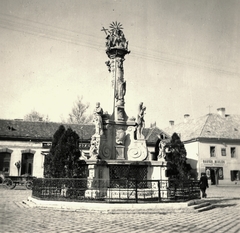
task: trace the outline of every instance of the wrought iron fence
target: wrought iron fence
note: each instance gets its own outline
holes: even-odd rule
[[[71,201],[80,201],[103,202],[132,202],[136,203],[145,202],[172,202],[185,201],[200,198],[200,191],[197,181],[187,181],[179,183],[173,180],[128,180],[124,179],[108,180],[98,179],[78,178],[68,179],[64,178],[60,179],[56,178],[39,178],[33,180],[32,196],[39,199],[46,200]]]

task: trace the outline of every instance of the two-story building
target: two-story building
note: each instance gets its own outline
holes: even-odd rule
[[[164,130],[166,132],[171,135],[175,132],[179,134],[182,142],[183,142],[187,151],[187,155],[188,161],[195,170],[198,178],[202,172],[206,172],[211,184],[238,184],[240,176],[240,115],[227,115],[225,112],[225,108],[219,108],[215,114],[211,113],[196,119],[191,119],[188,114],[184,115],[184,121],[175,125],[173,121],[170,122],[170,126]]]

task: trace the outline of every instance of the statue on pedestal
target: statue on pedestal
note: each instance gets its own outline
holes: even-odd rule
[[[157,135],[158,137],[158,139],[155,146],[155,153],[158,159],[159,160],[164,159],[166,155],[166,150],[165,145],[166,147],[166,141],[164,137],[164,135]]]
[[[117,104],[117,106],[123,106],[124,104],[124,97],[126,93],[126,81],[124,81],[123,74],[123,63],[124,59],[122,58],[118,58],[116,59],[117,63],[117,67],[116,71],[117,75],[116,85],[115,96]]]
[[[89,153],[90,159],[96,159],[98,158],[99,150],[99,142],[97,138],[93,136],[92,136],[90,144],[90,148]]]
[[[147,107],[143,106],[143,102],[142,101],[139,105],[139,112],[137,118],[137,139],[144,139],[143,132],[144,127],[145,129],[145,123],[144,116],[146,108]]]
[[[101,107],[99,102],[96,103],[96,108],[94,110],[94,116],[93,123],[94,121],[96,131],[95,134],[100,135],[104,134],[103,133],[103,122],[102,124],[103,109]]]
[[[128,42],[126,39],[122,30],[123,29],[121,24],[116,22],[112,22],[110,25],[110,30],[104,28],[101,30],[105,32],[107,36],[106,39],[107,39],[106,46],[108,49],[117,47],[123,49],[128,50]]]

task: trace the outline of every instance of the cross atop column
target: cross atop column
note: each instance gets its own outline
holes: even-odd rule
[[[103,26],[101,31],[104,31],[107,36],[107,33],[108,29],[105,29]]]

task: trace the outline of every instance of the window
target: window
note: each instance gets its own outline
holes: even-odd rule
[[[1,152],[0,155],[0,173],[1,173],[5,175],[9,175],[10,162],[11,154],[6,152]]]
[[[216,147],[212,146],[210,148],[210,157],[215,157],[216,156],[215,153],[215,148]]]
[[[230,150],[231,154],[231,158],[235,158],[236,156],[236,148],[235,147],[231,147]]]
[[[231,170],[230,173],[231,177],[231,181],[238,181],[240,177],[240,171],[238,170]]]
[[[226,156],[226,148],[222,148],[221,150],[221,154],[222,156]]]

